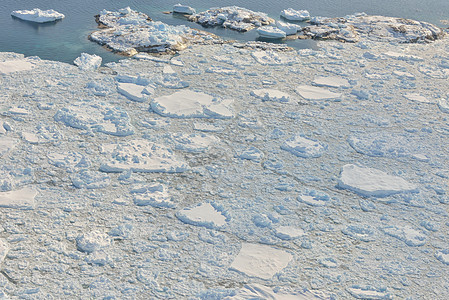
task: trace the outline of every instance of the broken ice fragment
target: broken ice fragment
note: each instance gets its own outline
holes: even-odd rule
[[[301,85],[296,88],[296,92],[304,98],[308,100],[326,100],[337,99],[341,98],[342,94],[340,93],[335,93],[319,87],[305,85]]]
[[[19,190],[3,192],[0,192],[0,207],[19,209],[23,209],[27,210],[30,209],[34,209],[35,204],[34,202],[35,198],[38,193],[34,188],[25,187]]]
[[[211,229],[215,229],[220,228],[226,224],[226,216],[220,211],[210,203],[204,203],[192,208],[186,208],[182,210],[178,211],[176,215],[182,222],[193,225],[198,226],[202,226]]]

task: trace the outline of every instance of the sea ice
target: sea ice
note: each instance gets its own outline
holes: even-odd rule
[[[408,226],[388,226],[383,228],[382,229],[385,234],[386,234],[396,238],[404,242],[409,246],[415,247],[419,246],[423,246],[426,243],[427,237],[424,233],[416,230]]]
[[[0,238],[0,264],[2,263],[6,256],[9,250],[9,246],[7,242],[2,238],[1,240]]]
[[[291,8],[287,8],[289,9],[282,10],[280,14],[281,16],[282,17],[288,20],[293,21],[305,21],[310,19],[310,13],[306,10],[300,10],[298,11]]]
[[[305,158],[316,158],[321,156],[327,149],[327,145],[320,142],[297,135],[292,137],[288,139],[281,145],[281,149],[288,151],[297,156]]]
[[[71,176],[72,184],[77,188],[95,189],[104,188],[110,185],[110,178],[107,174],[97,171],[83,170]]]
[[[16,139],[6,136],[0,136],[0,157],[4,156],[6,154],[16,146],[18,141]]]
[[[175,143],[175,148],[183,151],[195,153],[203,153],[210,149],[210,147],[220,140],[214,136],[202,133],[195,133],[190,135],[184,134],[180,134],[174,135],[173,139]]]
[[[89,160],[83,155],[79,153],[73,152],[51,152],[47,154],[49,164],[53,165],[57,167],[66,169],[68,173],[72,173],[78,170],[89,168],[90,164]]]
[[[297,34],[297,32],[301,30],[301,26],[296,24],[283,22],[281,21],[276,21],[276,25],[278,29],[282,30],[287,35],[293,35]]]
[[[387,197],[394,194],[412,192],[417,192],[418,190],[416,185],[408,182],[400,177],[394,176],[373,168],[368,168],[360,167],[352,164],[348,164],[343,166],[338,186],[341,188],[349,189],[363,196],[371,197]]]
[[[273,39],[281,39],[286,37],[286,32],[276,27],[270,26],[268,26],[258,27],[257,32],[260,37],[264,38]]]
[[[101,171],[106,172],[123,172],[129,170],[136,172],[153,172],[176,173],[187,171],[188,167],[182,160],[169,149],[163,146],[144,140],[132,140],[125,143],[105,145],[102,148],[102,162],[100,168]]]
[[[445,249],[436,252],[435,257],[444,264],[447,265],[449,265],[449,249]]]
[[[333,76],[319,76],[314,79],[313,84],[317,86],[324,86],[337,88],[341,87],[342,88],[347,88],[351,87],[347,79],[341,77]]]
[[[177,4],[173,6],[173,12],[176,13],[191,15],[196,13],[195,9],[189,6],[180,4]]]
[[[264,157],[264,156],[263,152],[255,147],[250,147],[246,149],[239,154],[238,157],[242,159],[251,160],[256,162],[260,162]]]
[[[12,16],[28,21],[40,23],[51,22],[65,18],[64,14],[62,14],[52,9],[48,10],[41,10],[37,8],[36,8],[32,10],[21,10],[13,11],[11,14]]]
[[[219,210],[210,203],[203,203],[199,205],[191,208],[186,208],[177,212],[176,215],[182,222],[193,225],[198,226],[202,226],[211,229],[218,229],[226,225],[227,221],[227,217]]]
[[[74,64],[78,66],[81,70],[89,70],[93,71],[97,69],[101,66],[102,60],[101,56],[96,55],[92,55],[85,53],[81,53],[81,56],[77,58],[74,60]]]
[[[256,61],[262,65],[290,65],[294,63],[295,61],[291,58],[289,59],[282,55],[281,55],[274,51],[269,50],[267,51],[255,51],[251,53],[252,56]]]
[[[449,113],[449,98],[440,98],[438,101],[438,106],[441,111],[445,113]]]
[[[152,184],[139,184],[132,187],[131,192],[134,198],[134,203],[138,206],[146,206],[148,205],[159,208],[172,208],[176,206],[173,196],[169,194],[166,186],[160,183],[156,183]]]
[[[166,96],[157,97],[151,101],[151,109],[155,112],[163,116],[178,118],[211,118],[226,119],[234,117],[231,107],[233,100],[227,99],[222,100],[204,93],[195,92],[190,90],[185,90]]]
[[[301,85],[296,88],[296,92],[304,98],[308,100],[325,100],[338,99],[342,97],[342,93],[335,93],[322,88],[313,86],[305,85]]]
[[[23,60],[13,60],[0,62],[0,74],[6,74],[16,72],[27,71],[32,70],[35,66],[36,65],[26,60],[22,59]]]
[[[290,102],[288,101],[292,98],[291,97],[290,95],[284,92],[278,90],[272,89],[267,89],[263,88],[265,89],[259,89],[251,91],[251,95],[255,96],[263,101],[285,102]]]
[[[306,234],[303,229],[297,227],[291,226],[280,226],[275,228],[275,235],[279,238],[283,240],[290,240],[298,238],[306,235]]]
[[[25,187],[19,190],[3,192],[0,192],[0,207],[19,209],[26,209],[24,210],[34,209],[35,203],[35,198],[39,192],[33,188]]]
[[[86,102],[78,102],[67,107],[60,109],[54,116],[55,121],[63,122],[66,125],[74,128],[103,133],[116,136],[125,136],[132,135],[134,131],[127,112],[122,109],[103,102],[90,103]]]
[[[353,285],[355,286],[348,287],[347,290],[353,297],[357,299],[376,300],[386,300],[393,299],[393,295],[389,294],[384,290],[369,286],[363,286]]]
[[[265,245],[247,243],[243,243],[239,253],[230,266],[231,269],[241,272],[251,277],[256,277],[267,280],[271,279],[275,274],[281,272],[289,263],[294,258],[291,254],[283,250],[281,250]]]
[[[126,83],[118,82],[117,85],[117,91],[129,99],[133,101],[140,102],[145,102],[149,97],[148,88],[147,90],[146,86],[139,85],[132,83]]]
[[[298,200],[302,202],[311,206],[324,206],[329,203],[330,199],[329,195],[323,192],[314,190],[312,190],[307,192],[302,195],[298,196]]]
[[[265,286],[258,284],[247,284],[242,288],[234,295],[224,297],[222,300],[262,300],[260,299],[269,300],[331,300],[330,296],[323,292],[319,291],[311,291],[307,290],[299,291],[279,291],[278,288],[273,288]],[[206,299],[205,297],[200,299]]]
[[[405,98],[409,100],[418,102],[423,103],[431,103],[433,102],[418,93],[406,93],[404,96]]]
[[[367,225],[350,225],[343,229],[342,228],[342,233],[351,237],[358,240],[366,242],[370,242],[375,240],[375,231],[371,226]]]
[[[107,247],[111,244],[111,240],[107,234],[101,231],[97,230],[97,231],[86,232],[76,238],[76,245],[78,250],[84,252],[88,253],[92,253],[99,250]]]

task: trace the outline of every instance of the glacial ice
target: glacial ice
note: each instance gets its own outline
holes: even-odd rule
[[[12,16],[28,21],[39,23],[51,22],[59,20],[65,18],[64,14],[62,14],[52,9],[46,10],[41,10],[37,8],[36,8],[32,10],[21,10],[13,11],[11,14]]]

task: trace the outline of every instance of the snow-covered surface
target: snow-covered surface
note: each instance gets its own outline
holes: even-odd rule
[[[281,16],[282,17],[288,20],[293,21],[305,21],[310,19],[310,13],[306,10],[295,10],[291,8],[287,8],[289,9],[282,10],[280,14]]]
[[[22,60],[12,60],[4,61],[0,62],[0,74],[7,74],[13,72],[18,72],[32,70],[30,69],[34,68],[34,64],[31,62],[24,59],[20,59]]]
[[[421,298],[444,299],[449,293],[447,280],[448,266],[449,144],[447,65],[449,49],[447,37],[429,44],[406,44],[365,39],[358,43],[320,42],[318,49],[289,50],[261,44],[192,45],[174,57],[146,55],[105,64],[98,71],[84,71],[74,65],[30,58],[11,53],[0,53],[0,62],[27,61],[34,65],[20,71],[0,73],[0,202],[1,256],[0,288],[8,298],[63,299],[244,299],[249,297],[284,299]],[[123,82],[144,88],[144,102],[131,100],[116,87]],[[311,88],[320,89],[310,94],[304,92]]]
[[[47,10],[43,10],[36,8],[35,9],[29,10],[20,10],[14,11],[10,14],[13,16],[19,18],[23,20],[39,23],[51,22],[59,20],[65,18],[64,14],[58,12],[52,9]]]
[[[286,35],[293,35],[297,34],[298,31],[301,30],[301,26],[293,23],[289,23],[280,21],[276,21],[276,24],[277,28],[285,32]]]
[[[340,93],[336,93],[323,88],[305,85],[301,85],[296,88],[296,92],[304,98],[308,100],[324,100],[337,99],[341,97],[343,95]]]

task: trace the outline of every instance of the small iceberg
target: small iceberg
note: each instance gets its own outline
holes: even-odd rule
[[[297,11],[291,8],[289,8],[282,11],[281,11],[280,15],[284,18],[291,21],[305,21],[310,19],[310,15],[308,11],[306,10],[301,10]]]
[[[271,26],[264,26],[257,29],[257,33],[261,36],[259,37],[274,39],[281,39],[286,37],[286,32],[278,28]]]
[[[58,12],[52,9],[43,11],[37,8],[36,8],[32,10],[20,10],[14,11],[10,14],[17,18],[28,21],[39,23],[52,22],[65,18],[65,15]]]
[[[196,13],[195,9],[186,5],[178,4],[177,4],[173,6],[173,12],[176,13],[191,15]]]

